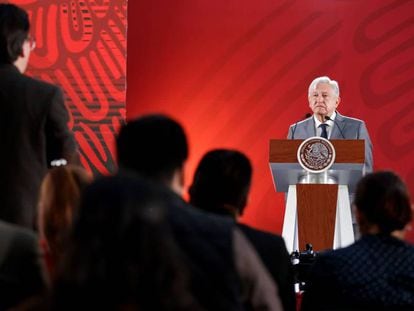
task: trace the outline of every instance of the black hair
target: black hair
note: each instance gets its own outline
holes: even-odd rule
[[[206,153],[201,160],[196,170],[193,181],[189,191],[190,197],[190,203],[199,208],[212,212],[223,214],[228,214],[228,205],[237,209],[241,216],[246,205],[252,174],[252,167],[248,158],[242,153],[236,150],[220,149],[216,149]]]
[[[385,171],[368,174],[358,182],[354,203],[356,207],[363,215],[368,224],[374,224],[378,225],[380,232],[387,235],[393,231],[402,229],[412,220],[412,212],[409,194],[405,184],[396,173]]]
[[[144,116],[131,121],[122,127],[117,138],[117,150],[118,162],[121,169],[128,169],[140,174],[140,175],[161,181],[170,181],[175,170],[181,168],[188,156],[188,146],[185,133],[181,125],[174,120],[164,115],[153,114]]]
[[[2,3],[0,5],[0,63],[6,63],[13,64],[22,53],[22,47],[25,40],[27,40],[29,34],[30,26],[29,18],[27,12],[14,4]]]

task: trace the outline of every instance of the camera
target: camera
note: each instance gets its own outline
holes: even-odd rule
[[[292,252],[290,256],[293,267],[294,274],[295,292],[301,292],[306,290],[306,284],[309,279],[310,275],[310,270],[312,265],[317,257],[318,253],[313,251],[312,244],[306,244],[306,250],[302,252],[296,251]]]

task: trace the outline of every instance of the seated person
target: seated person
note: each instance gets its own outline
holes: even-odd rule
[[[247,202],[251,182],[252,172],[252,167],[248,158],[242,153],[237,151],[224,149],[218,149],[211,151],[204,155],[196,170],[193,181],[189,191],[191,204],[205,211],[226,216],[237,221],[238,217],[242,215]],[[285,311],[295,310],[295,297],[293,283],[293,274],[290,259],[283,240],[280,236],[265,232],[239,223],[238,226],[255,248],[263,262],[277,284],[279,289],[279,295],[282,301],[283,307]]]
[[[66,247],[66,238],[71,229],[74,216],[76,214],[81,193],[86,186],[92,181],[92,177],[86,170],[79,166],[68,165],[66,166],[61,166],[50,169],[42,181],[39,199],[38,210],[38,228],[40,241],[40,245],[44,255],[47,271],[50,277],[53,278],[55,265],[59,263]]]
[[[0,310],[8,310],[12,307],[15,307],[23,301],[34,299],[43,294],[46,289],[46,283],[43,276],[39,253],[37,236],[29,229],[5,222],[0,220]]]
[[[183,264],[180,253],[166,220],[165,212],[168,202],[162,199],[163,195],[156,187],[134,176],[116,176],[99,179],[86,188],[82,197],[78,215],[73,225],[73,231],[67,247],[68,251],[56,273],[51,302],[50,310],[200,310],[199,306],[189,291],[189,277],[187,267]]]
[[[192,293],[203,308],[207,310],[240,310],[245,303],[255,310],[281,310],[282,306],[277,292],[277,288],[252,246],[243,234],[231,219],[198,210],[186,203],[181,197],[184,187],[184,172],[189,149],[184,128],[176,120],[164,115],[150,114],[131,120],[122,127],[117,138],[117,153],[120,172],[128,172],[137,174],[149,181],[165,188],[170,201],[175,203],[168,205],[166,217],[178,246],[182,252],[185,264],[190,270],[190,284]]]
[[[358,183],[354,203],[362,238],[346,248],[326,252],[317,258],[311,271],[309,286],[303,297],[302,310],[414,310],[414,247],[403,241],[404,231],[412,218],[411,204],[407,188],[399,177],[391,172],[378,172],[364,176]]]

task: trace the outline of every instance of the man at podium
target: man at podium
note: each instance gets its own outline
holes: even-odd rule
[[[326,76],[315,78],[311,83],[308,90],[308,96],[309,106],[314,114],[308,118],[291,125],[288,134],[288,139],[304,139],[315,136],[320,136],[329,139],[363,139],[365,142],[365,162],[364,169],[365,173],[372,172],[373,168],[372,146],[370,138],[364,121],[358,119],[347,117],[342,115],[336,110],[340,102],[340,93],[338,83]]]

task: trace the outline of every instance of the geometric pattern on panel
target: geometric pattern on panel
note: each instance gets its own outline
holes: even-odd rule
[[[68,1],[18,0],[13,2],[29,12],[31,24],[31,34],[36,38],[36,48],[32,53],[27,74],[40,79],[59,85],[65,93],[65,102],[70,113],[69,127],[73,130],[80,150],[82,165],[95,174],[108,174],[113,172],[116,166],[114,138],[121,124],[125,121],[126,65],[127,0],[90,0]]]

